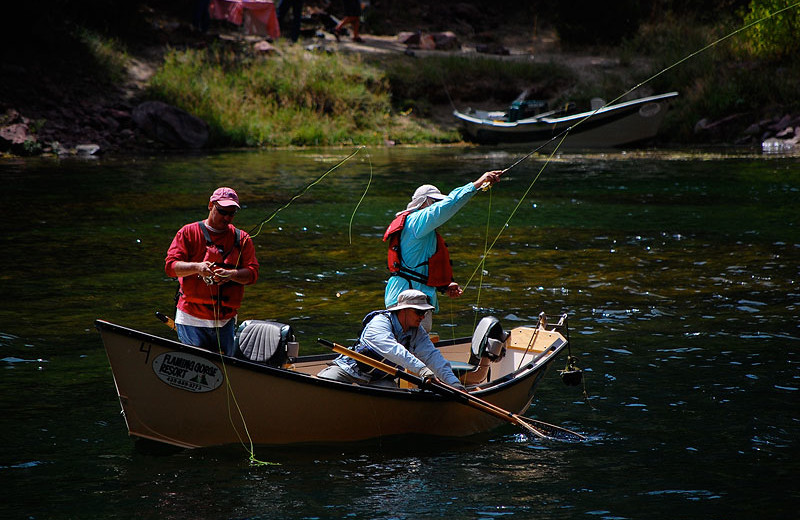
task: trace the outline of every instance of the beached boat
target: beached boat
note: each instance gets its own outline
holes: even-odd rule
[[[593,100],[591,110],[575,113],[574,104],[555,110],[547,110],[546,102],[518,100],[506,111],[489,111],[468,109],[464,111],[454,111],[453,115],[461,121],[466,138],[481,144],[514,143],[526,143],[537,146],[553,141],[554,146],[560,142],[560,135],[572,126],[562,146],[572,148],[602,148],[641,143],[656,136],[665,115],[668,101],[678,95],[677,91],[604,106],[605,102],[599,99]]]
[[[280,445],[298,443],[335,443],[406,434],[458,437],[484,432],[502,424],[503,420],[448,396],[415,387],[402,379],[398,389],[349,384],[315,377],[333,359],[335,353],[292,357],[293,335],[285,324],[278,333],[269,322],[252,322],[273,327],[273,333],[251,334],[250,338],[270,336],[277,348],[253,348],[253,341],[238,338],[240,355],[229,357],[98,319],[95,324],[100,333],[107,353],[129,435],[184,447],[203,447],[250,441],[259,445]],[[528,409],[538,384],[569,341],[565,314],[556,325],[548,325],[543,313],[536,325],[504,331],[495,318],[483,318],[473,338],[439,341],[437,345],[461,376],[473,396],[504,409],[520,414]],[[251,325],[244,321],[239,330]]]

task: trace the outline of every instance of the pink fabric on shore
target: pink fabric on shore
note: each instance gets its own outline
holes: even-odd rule
[[[274,2],[267,0],[211,0],[209,10],[211,17],[215,19],[224,19],[236,25],[245,24],[245,33],[250,34],[259,34],[264,31],[273,39],[280,37],[280,30]]]

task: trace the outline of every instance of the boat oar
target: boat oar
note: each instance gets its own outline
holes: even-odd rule
[[[422,378],[397,367],[393,367],[387,364],[355,351],[344,346],[318,337],[318,342],[337,353],[354,359],[386,373],[390,375],[404,380],[421,387],[425,387],[425,380]]]
[[[348,348],[321,338],[317,341],[337,353],[348,357],[416,385],[421,388],[427,389],[444,396],[454,398],[460,402],[513,424],[539,437],[550,439],[577,441],[584,441],[585,437],[577,433],[557,426],[526,418],[485,401],[465,391],[453,387],[433,378],[427,380],[400,368],[394,367]]]
[[[440,387],[454,394],[464,402],[476,408],[481,409],[491,414],[515,424],[532,433],[543,438],[574,442],[578,442],[586,440],[584,436],[578,433],[565,428],[541,421],[529,418],[513,413],[493,404],[483,400],[465,391],[458,389],[438,380],[432,379],[429,387]]]

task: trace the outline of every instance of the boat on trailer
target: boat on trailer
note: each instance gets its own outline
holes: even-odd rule
[[[575,113],[574,102],[555,110],[548,110],[545,101],[517,99],[506,111],[495,111],[477,110],[469,108],[463,111],[454,110],[453,115],[460,120],[466,138],[479,144],[525,143],[535,146],[547,144],[551,141],[556,145],[562,133],[574,126],[567,135],[562,146],[570,148],[610,148],[644,142],[656,136],[667,110],[668,101],[678,96],[676,91],[608,105],[600,98],[592,100],[592,110]]]
[[[352,442],[394,435],[415,434],[448,437],[462,437],[488,431],[505,421],[441,394],[422,389],[402,380],[397,388],[345,383],[315,377],[337,354],[296,355],[297,344],[289,325],[258,321],[244,322],[237,328],[237,355],[231,357],[101,320],[96,321],[110,364],[129,435],[186,448],[208,447],[249,441],[257,445]],[[437,346],[472,395],[520,415],[530,407],[536,388],[563,349],[568,346],[567,314],[551,325],[542,312],[537,324],[505,331],[495,317],[482,318],[473,337],[437,341]]]

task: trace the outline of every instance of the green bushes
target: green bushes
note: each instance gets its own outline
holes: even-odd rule
[[[699,138],[694,133],[694,125],[701,119],[718,120],[732,117],[731,132],[741,132],[753,122],[787,112],[800,111],[800,99],[796,94],[796,86],[800,80],[800,61],[794,56],[784,56],[780,66],[772,59],[767,59],[757,52],[753,39],[770,27],[763,22],[723,40],[700,53],[694,54],[708,45],[729,35],[753,20],[751,15],[745,16],[746,20],[732,12],[710,23],[703,24],[694,19],[687,19],[668,14],[657,23],[643,24],[636,36],[625,43],[625,54],[649,56],[651,63],[650,75],[660,74],[649,83],[652,89],[658,92],[676,90],[682,95],[673,105],[662,130],[676,142],[692,143]],[[800,8],[795,8],[792,13],[800,13]]]
[[[403,56],[382,57],[379,64],[376,60],[375,65],[383,68],[390,85],[396,109],[402,110],[413,109],[425,114],[425,108],[435,104],[448,104],[451,98],[465,102],[485,102],[489,100],[503,101],[507,104],[519,95],[523,89],[531,89],[538,98],[553,98],[561,89],[575,82],[575,77],[571,70],[562,65],[526,61],[515,59],[508,60],[477,56],[451,56],[445,55],[420,59],[407,57]]]
[[[744,22],[748,24],[758,21],[770,15],[775,15],[749,28],[744,37],[753,55],[762,58],[776,60],[792,56],[796,56],[800,48],[800,7],[796,6],[787,10],[791,0],[751,0],[749,7],[749,11],[744,17]]]

